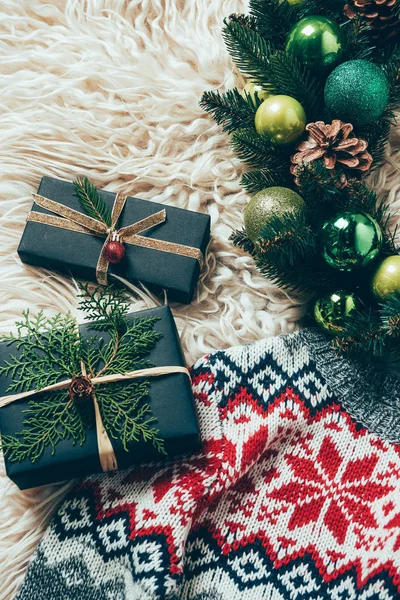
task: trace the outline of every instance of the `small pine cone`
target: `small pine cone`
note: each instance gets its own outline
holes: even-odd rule
[[[79,403],[83,403],[87,401],[92,396],[93,390],[93,385],[89,377],[83,376],[77,376],[73,378],[69,387],[68,391],[70,400]]]
[[[369,172],[373,160],[367,149],[369,142],[352,136],[353,126],[349,123],[344,123],[339,120],[334,120],[330,126],[320,121],[308,124],[306,129],[309,133],[308,140],[301,142],[297,149],[299,151],[291,157],[292,164],[291,173],[295,175],[298,165],[311,163],[317,160],[323,160],[326,168],[333,171],[337,165],[342,169],[345,176],[341,178],[340,186],[344,187],[347,183],[347,175],[355,176],[360,174],[364,175]]]
[[[387,41],[390,38],[394,38],[400,33],[400,20],[395,11],[396,0],[351,0],[345,7],[345,14],[352,19],[358,16],[370,27],[371,33],[371,37],[375,40]]]

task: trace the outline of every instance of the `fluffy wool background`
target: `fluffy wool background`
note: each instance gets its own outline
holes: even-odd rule
[[[248,199],[239,184],[241,165],[230,149],[227,137],[197,106],[203,89],[230,88],[235,82],[235,74],[220,35],[223,16],[247,10],[246,3],[238,0],[67,0],[2,0],[0,10],[0,234],[0,333],[8,331],[23,309],[76,312],[75,283],[68,278],[22,265],[15,253],[31,203],[30,195],[44,175],[71,180],[80,174],[86,174],[97,186],[211,214],[213,238],[207,267],[192,305],[173,307],[189,363],[208,351],[247,342],[294,329],[296,320],[303,312],[301,299],[286,296],[257,273],[251,259],[232,247],[228,240],[232,228],[241,226],[243,209]],[[3,462],[0,466],[0,600],[12,599],[19,585],[29,560],[56,505],[71,483],[21,493],[5,476]],[[400,208],[400,134],[394,129],[386,166],[375,175],[374,183]],[[152,305],[152,300],[141,294],[133,302],[137,310]]]

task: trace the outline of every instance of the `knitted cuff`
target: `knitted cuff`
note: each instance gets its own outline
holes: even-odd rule
[[[338,399],[346,410],[361,424],[384,439],[391,442],[400,443],[400,379],[397,375],[384,372],[370,365],[364,365],[358,362],[338,356],[332,348],[328,338],[314,329],[305,329],[298,334],[308,347],[309,351],[319,370],[326,380],[330,390]]]

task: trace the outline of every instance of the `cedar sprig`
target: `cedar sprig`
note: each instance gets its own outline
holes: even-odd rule
[[[103,222],[107,227],[111,227],[111,210],[104,201],[94,185],[89,180],[87,177],[80,177],[73,183],[75,190],[75,194],[78,198],[83,209],[87,215],[95,219]]]
[[[153,366],[146,357],[162,335],[154,329],[158,317],[136,319],[132,322],[127,319],[126,314],[129,308],[128,297],[120,290],[84,285],[80,298],[80,307],[89,319],[95,319],[89,329],[104,333],[104,337],[92,336],[82,340],[76,321],[68,314],[65,318],[60,315],[48,318],[41,311],[37,317],[31,317],[28,310],[17,324],[17,333],[3,336],[2,340],[15,347],[15,352],[0,368],[0,375],[9,379],[8,394],[33,389],[38,390],[64,379],[74,378],[82,373],[82,361],[91,377],[126,372]],[[54,454],[58,442],[67,439],[83,444],[86,437],[86,428],[95,426],[93,404],[82,408],[69,398],[68,389],[56,392],[42,393],[28,402],[28,407],[24,412],[24,429],[15,435],[2,435],[2,447],[5,454],[11,461],[31,460],[36,463],[48,446]],[[129,450],[129,444],[140,439],[150,442],[160,452],[165,453],[163,442],[155,425],[156,419],[152,416],[150,405],[143,400],[148,395],[149,381],[143,379],[96,386],[95,390],[105,428],[114,439],[119,439],[125,450]]]

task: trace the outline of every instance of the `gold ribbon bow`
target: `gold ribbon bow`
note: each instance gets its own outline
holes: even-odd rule
[[[28,215],[27,220],[77,232],[106,238],[96,266],[96,279],[100,285],[107,285],[108,262],[104,253],[107,243],[116,236],[121,242],[129,244],[171,253],[192,258],[199,262],[201,268],[205,259],[199,249],[189,246],[141,236],[140,234],[153,227],[166,221],[166,211],[162,210],[131,225],[117,229],[117,225],[126,201],[126,196],[117,192],[112,210],[111,227],[107,227],[105,223],[38,194],[32,194],[35,202],[41,207],[53,213],[52,215],[31,211]]]
[[[131,380],[139,378],[155,377],[179,373],[185,374],[190,378],[190,374],[187,368],[180,366],[165,366],[142,369],[121,374],[115,374],[89,378],[87,374],[85,365],[82,361],[81,366],[82,376],[89,379],[93,386],[97,385],[117,382],[125,380]],[[94,405],[97,437],[98,450],[101,467],[104,472],[116,470],[118,469],[117,459],[110,440],[103,423],[98,403],[94,392],[91,393]],[[39,390],[33,390],[12,395],[0,397],[0,408],[8,405],[19,400],[24,399],[37,394],[65,389],[69,388],[74,379],[69,378],[43,388]]]

